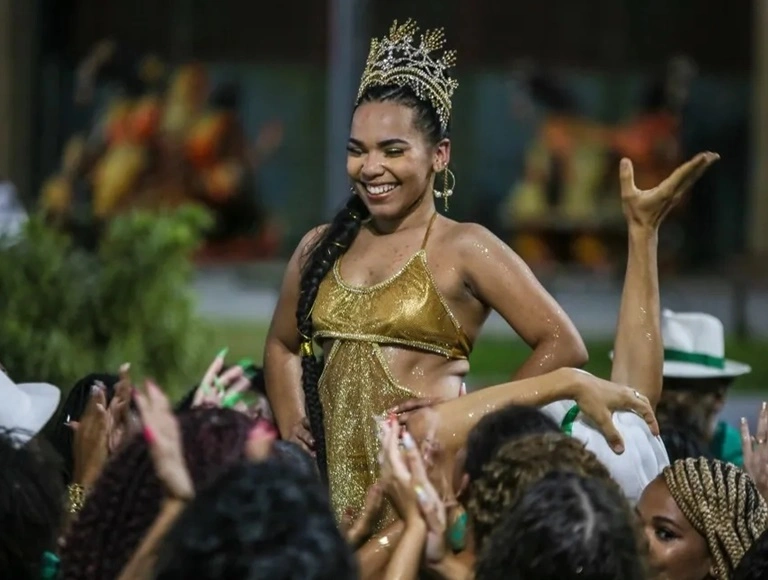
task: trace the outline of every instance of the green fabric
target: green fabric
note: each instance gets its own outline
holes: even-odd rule
[[[40,576],[41,580],[56,580],[59,574],[59,559],[57,555],[51,552],[44,552],[42,560]]]
[[[726,359],[699,353],[693,353],[670,349],[664,349],[664,362],[678,362],[691,363],[721,370],[725,368]]]
[[[573,425],[577,417],[580,412],[580,407],[576,404],[571,407],[564,417],[561,423],[561,431],[567,435],[571,436],[572,434]]]
[[[743,456],[740,433],[737,429],[726,423],[721,421],[717,426],[710,445],[710,450],[714,457],[723,461],[734,464],[739,467],[743,467]]]

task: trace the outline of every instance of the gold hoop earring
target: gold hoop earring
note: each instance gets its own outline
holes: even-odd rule
[[[447,167],[443,171],[443,190],[434,189],[434,194],[437,199],[443,199],[445,212],[447,212],[449,208],[449,198],[453,195],[456,182],[454,173]],[[451,184],[449,187],[449,178]]]

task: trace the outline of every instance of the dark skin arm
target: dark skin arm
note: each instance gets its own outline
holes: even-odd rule
[[[264,368],[267,394],[281,437],[295,442],[311,453],[314,442],[310,433],[305,408],[301,381],[302,373],[299,351],[302,340],[297,328],[296,313],[300,289],[301,268],[307,249],[322,232],[323,228],[316,228],[305,235],[287,265],[280,294],[266,339],[264,355]]]
[[[564,367],[582,367],[588,360],[587,348],[572,321],[537,279],[522,259],[498,238],[485,228],[476,224],[464,224],[459,247],[461,261],[464,266],[463,276],[471,292],[483,305],[498,312],[517,333],[533,350],[526,362],[517,370],[513,378],[517,380],[540,375]]]

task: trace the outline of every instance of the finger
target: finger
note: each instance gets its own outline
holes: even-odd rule
[[[625,195],[634,190],[635,186],[633,165],[630,159],[627,158],[623,158],[620,163],[620,169],[619,173],[620,177],[620,183],[622,194]]]
[[[150,407],[148,400],[146,395],[142,393],[137,389],[133,389],[133,398],[142,420],[142,423],[146,423],[146,418],[147,418]]]
[[[763,401],[758,419],[756,436],[758,440],[763,442],[768,441],[768,404]]]
[[[406,453],[405,453],[408,466],[412,475],[420,485],[425,485],[429,482],[425,466],[419,449],[410,433],[406,432],[402,435],[402,440]]]
[[[246,376],[242,376],[235,381],[232,385],[228,387],[225,396],[226,397],[238,394],[243,393],[249,389],[251,385],[250,381]]]
[[[742,416],[740,424],[740,431],[744,465],[749,465],[752,459],[753,453],[753,448],[749,425],[746,418]]]
[[[387,441],[387,457],[395,477],[401,481],[405,482],[411,480],[410,472],[404,459],[400,449],[399,426],[391,427],[388,426]]]
[[[75,432],[79,427],[81,422],[77,421],[70,421],[64,424]]]
[[[672,174],[664,180],[659,187],[667,188],[671,191],[678,191],[684,183],[687,183],[690,178],[698,168],[706,165],[708,158],[707,153],[700,153],[674,170]]]
[[[431,406],[437,402],[437,398],[413,398],[415,399],[410,399],[388,410],[388,413],[396,414],[397,415],[422,408]]]
[[[624,452],[624,442],[619,432],[615,426],[612,419],[612,414],[609,412],[605,412],[601,417],[598,427],[609,444],[615,453],[620,454]]]
[[[170,411],[171,407],[170,403],[167,397],[160,387],[156,385],[153,381],[148,380],[146,383],[146,387],[149,399],[153,407],[159,410],[166,411]]]
[[[225,390],[232,385],[243,376],[244,370],[239,366],[234,366],[229,369],[214,379],[214,383],[219,390]]]
[[[224,358],[220,352],[219,355],[216,356],[204,375],[200,385],[201,387],[205,385],[210,386],[212,385],[215,378],[220,372],[223,367],[224,363]]]
[[[685,177],[678,187],[678,189],[675,193],[675,201],[677,201],[684,196],[703,175],[709,167],[712,164],[719,159],[719,155],[712,153],[705,153],[704,156],[703,161],[699,163],[687,177]]]
[[[633,412],[642,417],[648,426],[651,432],[655,436],[660,436],[660,430],[657,419],[649,400],[646,396],[641,394],[636,391],[633,391],[628,401],[628,406]]]

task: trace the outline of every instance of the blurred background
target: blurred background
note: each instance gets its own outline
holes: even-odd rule
[[[0,0],[0,229],[9,236],[28,218],[36,226],[36,251],[5,243],[0,294],[13,297],[0,310],[0,356],[7,367],[68,382],[68,374],[95,364],[113,364],[126,351],[143,360],[147,372],[171,376],[187,356],[200,368],[223,346],[258,360],[286,260],[305,231],[333,215],[348,194],[345,145],[352,104],[370,37],[386,34],[392,19],[413,17],[424,27],[444,27],[450,44],[458,50],[458,88],[453,107],[453,165],[458,183],[449,214],[452,219],[476,221],[490,228],[522,255],[579,326],[591,349],[590,369],[606,377],[625,263],[625,230],[618,201],[618,159],[632,157],[639,187],[653,187],[684,159],[704,149],[719,152],[722,158],[663,227],[660,261],[664,307],[713,313],[724,321],[728,337],[727,356],[750,363],[754,372],[736,384],[749,398],[768,386],[768,287],[765,283],[768,247],[768,127],[768,4],[761,0],[712,4],[691,0],[592,0],[515,3],[479,0],[294,0],[289,7],[239,0]],[[481,386],[508,376],[528,352],[499,319],[490,320],[473,356],[471,383]],[[206,209],[206,219],[178,210],[190,204]],[[147,353],[148,334],[160,334]],[[188,301],[177,309],[165,300]]]

